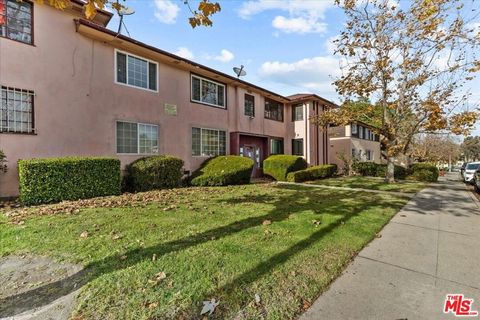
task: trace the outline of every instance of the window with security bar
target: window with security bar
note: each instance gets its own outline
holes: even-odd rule
[[[7,87],[1,86],[0,105],[0,132],[29,133],[34,132],[34,118],[33,114],[34,102],[34,91]]]

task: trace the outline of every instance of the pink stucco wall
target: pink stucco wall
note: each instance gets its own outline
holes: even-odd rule
[[[155,124],[159,126],[159,153],[176,155],[185,161],[185,169],[192,170],[198,167],[205,158],[191,156],[191,127],[196,126],[226,130],[227,134],[236,131],[284,138],[285,153],[291,153],[290,141],[292,137],[289,105],[285,109],[285,122],[264,119],[264,99],[261,93],[251,91],[239,86],[227,84],[227,109],[220,109],[190,102],[190,71],[159,62],[158,75],[158,93],[114,83],[114,51],[119,45],[97,41],[75,32],[74,13],[56,11],[46,5],[34,5],[34,28],[35,34],[34,47],[0,37],[0,85],[35,91],[34,106],[36,134],[22,134],[0,133],[0,148],[7,154],[9,170],[7,174],[0,176],[0,197],[18,195],[18,175],[16,164],[18,159],[79,155],[112,156],[120,158],[124,165],[144,155],[116,155],[115,126],[116,120],[122,120]],[[255,96],[256,117],[252,119],[243,115],[243,98],[246,91]],[[164,110],[164,103],[177,104],[177,116],[167,115]]]
[[[363,156],[359,161],[371,161],[377,163],[381,163],[380,143],[376,141],[372,141],[350,137],[344,137],[342,138],[331,138],[329,144],[330,142],[329,155],[330,163],[336,163],[340,171],[344,167],[344,163],[341,159],[341,155],[344,155],[345,159],[350,160],[352,157],[352,148],[363,153],[367,150],[373,151],[373,160],[368,160]]]

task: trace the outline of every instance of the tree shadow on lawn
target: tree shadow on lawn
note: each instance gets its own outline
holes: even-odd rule
[[[260,226],[265,220],[269,220],[273,223],[287,219],[290,215],[307,210],[312,210],[317,214],[324,212],[341,216],[336,221],[321,229],[286,250],[275,255],[249,271],[239,276],[230,283],[216,290],[226,295],[238,286],[250,283],[272,270],[275,266],[283,263],[297,253],[307,248],[338,227],[369,207],[382,205],[386,207],[393,206],[392,202],[383,201],[381,197],[375,202],[357,206],[350,202],[350,196],[348,192],[336,191],[335,196],[329,197],[330,193],[293,186],[278,186],[274,188],[298,191],[276,197],[265,195],[255,195],[223,201],[228,204],[237,203],[268,203],[273,205],[272,209],[266,214],[241,220],[194,235],[145,248],[138,248],[122,254],[110,256],[98,261],[92,262],[79,272],[71,276],[16,295],[0,299],[0,316],[4,317],[13,316],[22,312],[46,305],[78,289],[89,282],[103,275],[132,266],[145,260],[149,260],[155,253],[159,260],[162,255],[187,249],[197,245],[227,237],[247,229]],[[322,196],[327,196],[325,200],[329,201],[328,208],[322,208]],[[123,260],[119,259],[122,255],[127,255],[129,259]],[[370,193],[366,198],[371,199]]]
[[[359,177],[349,177],[345,178],[331,178],[314,182],[311,184],[342,187],[360,189],[368,189],[381,191],[396,192],[415,193],[419,190],[412,189],[416,183],[411,181],[403,180],[396,180],[394,184],[389,184],[385,183],[383,179],[379,178]]]

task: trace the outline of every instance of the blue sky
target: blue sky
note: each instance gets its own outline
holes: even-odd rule
[[[131,37],[232,75],[232,67],[244,64],[247,75],[242,79],[283,95],[307,92],[316,93],[335,102],[340,101],[331,82],[333,78],[340,74],[338,58],[333,55],[332,39],[340,32],[344,19],[343,13],[329,0],[257,0],[243,1],[219,0],[223,11],[213,16],[214,27],[199,27],[192,29],[188,22],[188,18],[191,14],[181,0],[128,0],[126,4],[137,12],[124,20]],[[480,102],[480,79],[469,84],[474,94],[471,100],[472,104]],[[118,18],[114,17],[108,26],[115,31],[118,27]],[[190,0],[192,7],[196,6],[199,2]],[[480,127],[474,132],[480,135]]]

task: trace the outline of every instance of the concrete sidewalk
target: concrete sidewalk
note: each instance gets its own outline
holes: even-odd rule
[[[446,294],[458,293],[474,299],[473,310],[480,310],[480,208],[467,191],[464,185],[456,179],[457,175],[452,175],[434,187],[425,189],[416,195],[392,220],[381,232],[381,237],[376,239],[363,249],[345,271],[300,319],[304,320],[335,319],[456,319],[452,314],[442,314]]]

